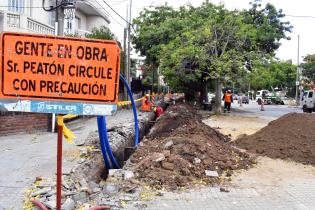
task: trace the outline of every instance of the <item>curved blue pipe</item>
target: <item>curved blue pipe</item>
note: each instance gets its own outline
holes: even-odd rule
[[[101,126],[101,131],[103,138],[103,143],[101,139],[101,141],[103,145],[105,145],[106,150],[110,160],[111,160],[114,169],[115,167],[116,169],[120,168],[120,167],[112,151],[110,146],[108,137],[107,133],[106,124],[106,117],[104,116],[103,116],[99,117],[99,118]]]
[[[101,123],[101,118],[99,117],[97,117],[97,122],[99,134],[100,142],[101,149],[106,168],[109,169],[111,168],[111,166],[109,162],[107,154],[106,149],[104,142],[104,136],[102,131],[103,129]]]
[[[109,143],[106,126],[106,120],[105,116],[98,116],[97,119],[98,124],[98,128],[100,139],[101,147],[106,168],[111,169],[111,166],[108,159],[108,155],[112,163],[114,168],[120,168],[118,163],[114,156]],[[124,77],[120,74],[120,79],[124,84],[126,86],[129,97],[131,100],[131,102],[133,110],[135,125],[135,146],[137,146],[139,141],[139,133],[138,122],[136,106],[134,100],[132,92],[127,82]]]
[[[138,124],[137,111],[133,96],[132,92],[127,82],[123,76],[121,74],[120,76],[120,80],[123,82],[127,89],[129,97],[131,100],[131,102],[133,110],[135,125],[135,146],[138,146],[139,140],[139,131]]]

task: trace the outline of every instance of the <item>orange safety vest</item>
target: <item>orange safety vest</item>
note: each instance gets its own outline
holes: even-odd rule
[[[227,103],[231,103],[231,100],[232,94],[226,93],[224,99],[225,102]]]

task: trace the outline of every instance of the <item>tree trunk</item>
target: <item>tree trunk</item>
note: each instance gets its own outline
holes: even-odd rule
[[[199,101],[202,105],[203,102],[208,102],[208,96],[207,98],[208,90],[207,83],[208,82],[204,81],[201,83],[202,85],[200,89],[200,95]]]
[[[221,95],[222,91],[222,84],[220,80],[221,79],[216,79],[215,84],[216,84],[215,87],[216,91],[215,98],[215,113],[217,114],[221,114],[222,110],[221,105],[222,93]]]

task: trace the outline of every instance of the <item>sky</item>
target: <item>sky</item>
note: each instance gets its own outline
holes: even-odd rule
[[[298,53],[298,34],[300,37],[300,45],[299,49],[300,54],[299,59],[301,63],[304,55],[315,53],[315,43],[314,39],[315,31],[315,18],[297,17],[291,17],[294,16],[315,16],[314,10],[315,6],[315,0],[262,0],[262,4],[271,3],[278,9],[282,9],[283,13],[287,15],[283,20],[285,21],[289,21],[293,27],[293,31],[290,35],[291,39],[290,41],[286,40],[281,41],[281,46],[276,53],[276,57],[282,60],[287,60],[291,59],[293,63],[297,63]],[[143,9],[143,8],[151,6],[164,5],[166,1],[168,5],[176,8],[185,5],[190,4],[194,6],[198,6],[206,0],[133,0],[132,5],[132,18],[136,18]],[[123,40],[123,28],[126,24],[123,20],[114,13],[107,7],[103,7],[108,11],[111,21],[109,28],[118,36],[119,40]],[[208,1],[217,4],[223,3],[229,9],[241,9],[250,7],[249,0],[210,0]],[[127,7],[130,3],[130,0],[107,0],[106,2],[123,17],[126,18],[127,14]],[[135,56],[134,52],[132,56]]]

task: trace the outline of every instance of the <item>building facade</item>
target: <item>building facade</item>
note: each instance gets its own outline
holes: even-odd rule
[[[42,0],[0,0],[0,31],[24,32],[31,33],[54,35],[55,33],[55,11],[47,12],[42,7]],[[75,1],[75,17],[72,19],[65,19],[63,14],[59,14],[59,20],[62,24],[63,34],[77,34],[83,37],[86,33],[90,33],[93,28],[96,27],[106,26],[110,23],[109,19],[104,10],[99,4],[98,0],[81,0],[79,1]],[[52,6],[56,6],[56,0],[45,0],[45,8],[49,9]]]

